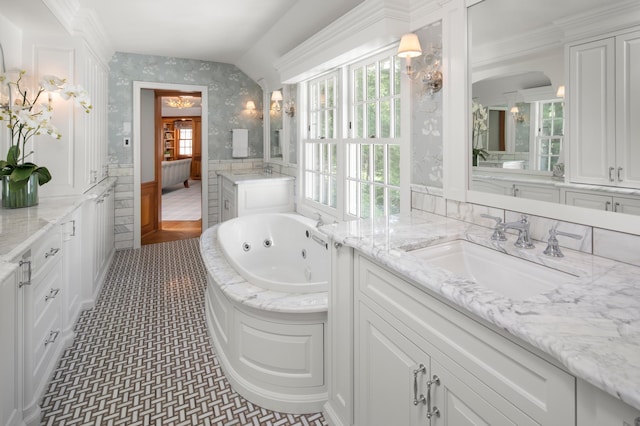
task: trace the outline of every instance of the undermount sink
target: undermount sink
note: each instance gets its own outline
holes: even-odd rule
[[[512,299],[521,300],[552,290],[568,280],[575,278],[573,275],[490,249],[464,240],[457,240],[407,252],[412,255],[416,256],[430,264],[447,270],[456,275],[473,280],[479,285]]]

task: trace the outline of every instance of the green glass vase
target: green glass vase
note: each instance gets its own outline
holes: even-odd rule
[[[17,190],[11,190],[9,183],[9,176],[2,176],[2,207],[8,209],[23,208],[33,206],[38,204],[38,178],[36,174],[32,174],[29,179],[26,185]]]

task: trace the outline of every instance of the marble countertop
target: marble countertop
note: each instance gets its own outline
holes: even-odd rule
[[[96,198],[102,193],[115,184],[116,178],[106,178],[84,194],[65,196],[40,197],[38,205],[31,207],[19,209],[0,209],[0,237],[2,241],[0,248],[0,262],[12,262],[23,251],[29,247],[62,219],[81,205],[85,200]]]
[[[570,372],[640,410],[640,290],[640,267],[630,265],[563,248],[564,258],[552,258],[541,254],[547,243],[539,242],[534,250],[519,249],[514,246],[515,236],[509,234],[507,243],[491,241],[491,229],[436,215],[416,212],[406,216],[396,216],[326,225],[320,229],[334,240],[362,252],[426,290],[504,330],[554,358]],[[439,268],[428,266],[424,260],[410,254],[411,250],[458,239],[463,239],[575,275],[554,289],[524,300],[513,300]]]
[[[294,180],[294,177],[286,175],[276,173],[272,173],[268,174],[260,170],[246,170],[241,171],[232,172],[222,171],[217,174],[235,183],[245,183],[258,182],[266,180]]]
[[[218,224],[204,231],[200,238],[200,250],[207,270],[218,283],[220,288],[225,295],[235,302],[255,309],[286,313],[305,313],[326,312],[328,307],[328,295],[326,291],[316,293],[296,294],[273,291],[252,285],[239,274],[235,270],[227,261],[219,244],[217,236]]]

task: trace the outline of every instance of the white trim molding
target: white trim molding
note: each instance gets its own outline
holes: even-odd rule
[[[133,81],[133,178],[134,182],[133,189],[133,204],[134,208],[133,215],[133,249],[141,248],[141,174],[140,155],[141,126],[140,121],[141,89],[160,90],[170,90],[201,93],[202,107],[201,134],[202,164],[208,167],[201,167],[201,179],[202,185],[201,204],[202,208],[201,215],[202,219],[201,226],[203,230],[208,228],[209,208],[208,178],[209,172],[208,161],[209,157],[208,152],[208,123],[208,86],[136,81]]]

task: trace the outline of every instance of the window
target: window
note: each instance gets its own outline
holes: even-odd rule
[[[338,218],[353,217],[365,218],[400,213],[400,187],[401,71],[403,63],[388,51],[307,83],[308,139],[304,140],[304,200],[320,210],[328,210]]]
[[[401,63],[396,57],[387,55],[350,66],[351,89],[350,106],[352,119],[350,123],[351,134],[347,142],[346,199],[346,212],[350,215],[365,218],[400,213],[400,112]]]
[[[563,141],[564,129],[564,114],[562,101],[544,101],[538,103],[538,130],[536,138],[536,160],[538,164],[537,170],[548,171],[552,171],[555,164],[558,163]]]
[[[337,127],[337,74],[334,74],[311,81],[308,85],[309,138],[305,142],[305,190],[304,195],[306,199],[333,209],[337,207],[338,188],[337,183]]]
[[[179,128],[179,143],[178,145],[179,149],[179,156],[192,156],[193,130],[190,126],[189,128]]]

